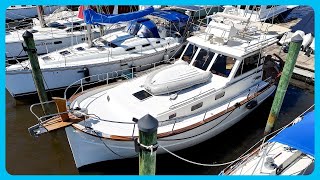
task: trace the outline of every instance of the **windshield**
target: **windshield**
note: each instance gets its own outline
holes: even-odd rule
[[[191,44],[187,44],[186,48],[185,49],[180,58],[180,59],[185,61],[189,63],[190,63],[193,58],[193,57],[197,51],[198,47]]]

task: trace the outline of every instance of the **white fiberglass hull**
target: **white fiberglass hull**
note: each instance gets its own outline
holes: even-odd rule
[[[164,59],[164,55],[167,54],[166,50],[158,51],[158,52],[137,57],[136,59],[129,58],[113,61],[101,63],[97,63],[88,65],[70,66],[65,66],[65,63],[60,65],[64,67],[54,68],[41,69],[44,79],[44,83],[46,90],[56,90],[64,88],[81,79],[85,77],[83,72],[83,68],[88,68],[90,75],[94,75],[99,74],[121,70],[128,69],[132,66],[138,66],[150,64],[160,61]],[[14,97],[26,95],[36,93],[36,89],[33,81],[31,69],[26,70],[6,71],[6,87],[10,94]],[[178,46],[168,49],[169,57],[174,54],[175,51]],[[85,83],[94,82],[99,80],[96,78],[91,78],[89,82],[82,82]]]
[[[22,6],[19,8],[11,8],[6,10],[6,20],[16,20],[21,19],[30,18],[34,17],[38,15],[37,12],[37,7],[35,6],[30,6],[22,7]],[[44,9],[44,14],[50,14],[57,9],[61,7],[62,6],[45,6]]]
[[[35,45],[37,50],[37,54],[40,55],[56,51],[57,50],[64,48],[81,43],[85,42],[86,33],[84,30],[83,32],[72,34],[73,33],[68,34],[66,33],[58,37],[51,36],[51,32],[48,32],[48,38],[46,39],[38,39],[35,35]],[[10,60],[14,60],[15,58],[19,59],[23,58],[27,58],[27,53],[23,49],[23,45],[22,47],[23,39],[21,35],[21,41],[10,42],[6,43],[6,58]],[[94,38],[98,37],[100,33],[94,30],[93,34]]]
[[[133,141],[121,141],[102,138],[85,133],[70,126],[65,129],[75,162],[77,168],[90,164],[98,162],[119,159],[129,158],[137,156],[137,154],[134,149],[134,145]],[[233,125],[238,122],[254,109],[247,109],[244,104],[230,113],[230,112],[223,115],[216,119],[205,124],[179,134],[158,139],[159,144],[171,151],[177,151],[198,144],[211,138],[222,132]],[[256,97],[257,103],[259,105],[274,92],[276,86],[272,86]],[[159,148],[157,152],[158,154],[165,153],[163,149]]]

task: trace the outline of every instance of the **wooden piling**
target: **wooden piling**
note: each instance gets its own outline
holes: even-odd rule
[[[38,60],[37,52],[35,46],[34,40],[33,38],[33,34],[26,30],[22,36],[24,40],[25,46],[26,44],[26,49],[31,66],[32,70],[32,74],[34,82],[38,95],[39,99],[41,103],[48,101],[48,98],[45,90],[43,78],[42,74]],[[46,115],[50,114],[50,109],[48,105],[49,104],[42,104],[42,107],[43,111]]]
[[[156,149],[153,148],[152,150],[144,147],[153,147],[150,145],[156,146],[157,144],[157,134],[158,122],[155,118],[148,114],[138,120],[139,138],[140,142],[139,161],[139,175],[155,175],[156,167]]]
[[[273,131],[274,125],[278,117],[287,89],[288,86],[294,69],[303,39],[300,35],[295,35],[292,39],[289,46],[289,51],[287,55],[285,64],[282,73],[277,89],[272,106],[271,110],[270,111],[267,123],[265,128],[264,135],[266,135]]]

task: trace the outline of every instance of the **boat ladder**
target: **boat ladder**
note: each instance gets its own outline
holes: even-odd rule
[[[71,125],[71,124],[79,122],[83,120],[83,118],[79,117],[77,117],[72,113],[76,110],[68,110],[66,102],[67,102],[66,99],[57,97],[52,97],[52,99],[54,100],[45,102],[39,103],[34,104],[30,106],[30,110],[33,115],[37,118],[38,122],[38,123],[28,128],[29,134],[36,137],[44,133],[56,130]],[[36,113],[37,111],[36,107],[42,106],[45,105],[51,105],[49,104],[53,105],[54,104],[56,108],[54,113],[46,115],[47,114],[38,115],[41,113]],[[54,106],[50,110],[54,111]]]

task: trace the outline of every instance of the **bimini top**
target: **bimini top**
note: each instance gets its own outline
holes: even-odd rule
[[[85,23],[88,24],[106,24],[122,22],[130,21],[136,19],[143,17],[152,13],[153,11],[154,13],[154,8],[152,7],[150,7],[143,10],[128,13],[118,14],[104,14],[98,13],[91,9],[88,9],[84,11],[84,15]]]
[[[282,131],[277,135],[268,141],[273,142],[277,142],[288,145],[289,146],[299,150],[304,153],[314,156],[314,126],[314,111],[313,111],[306,114],[301,121],[294,125],[285,129]]]
[[[189,17],[189,16],[175,11],[169,10],[160,10],[158,11],[154,11],[151,15],[159,17],[171,22],[177,23],[180,22],[184,23],[188,21]]]
[[[135,36],[136,35],[140,36],[138,37],[151,38],[160,38],[156,24],[154,24],[154,22],[147,18],[138,18],[140,19],[133,20],[129,22],[126,28],[126,31],[130,34]]]

